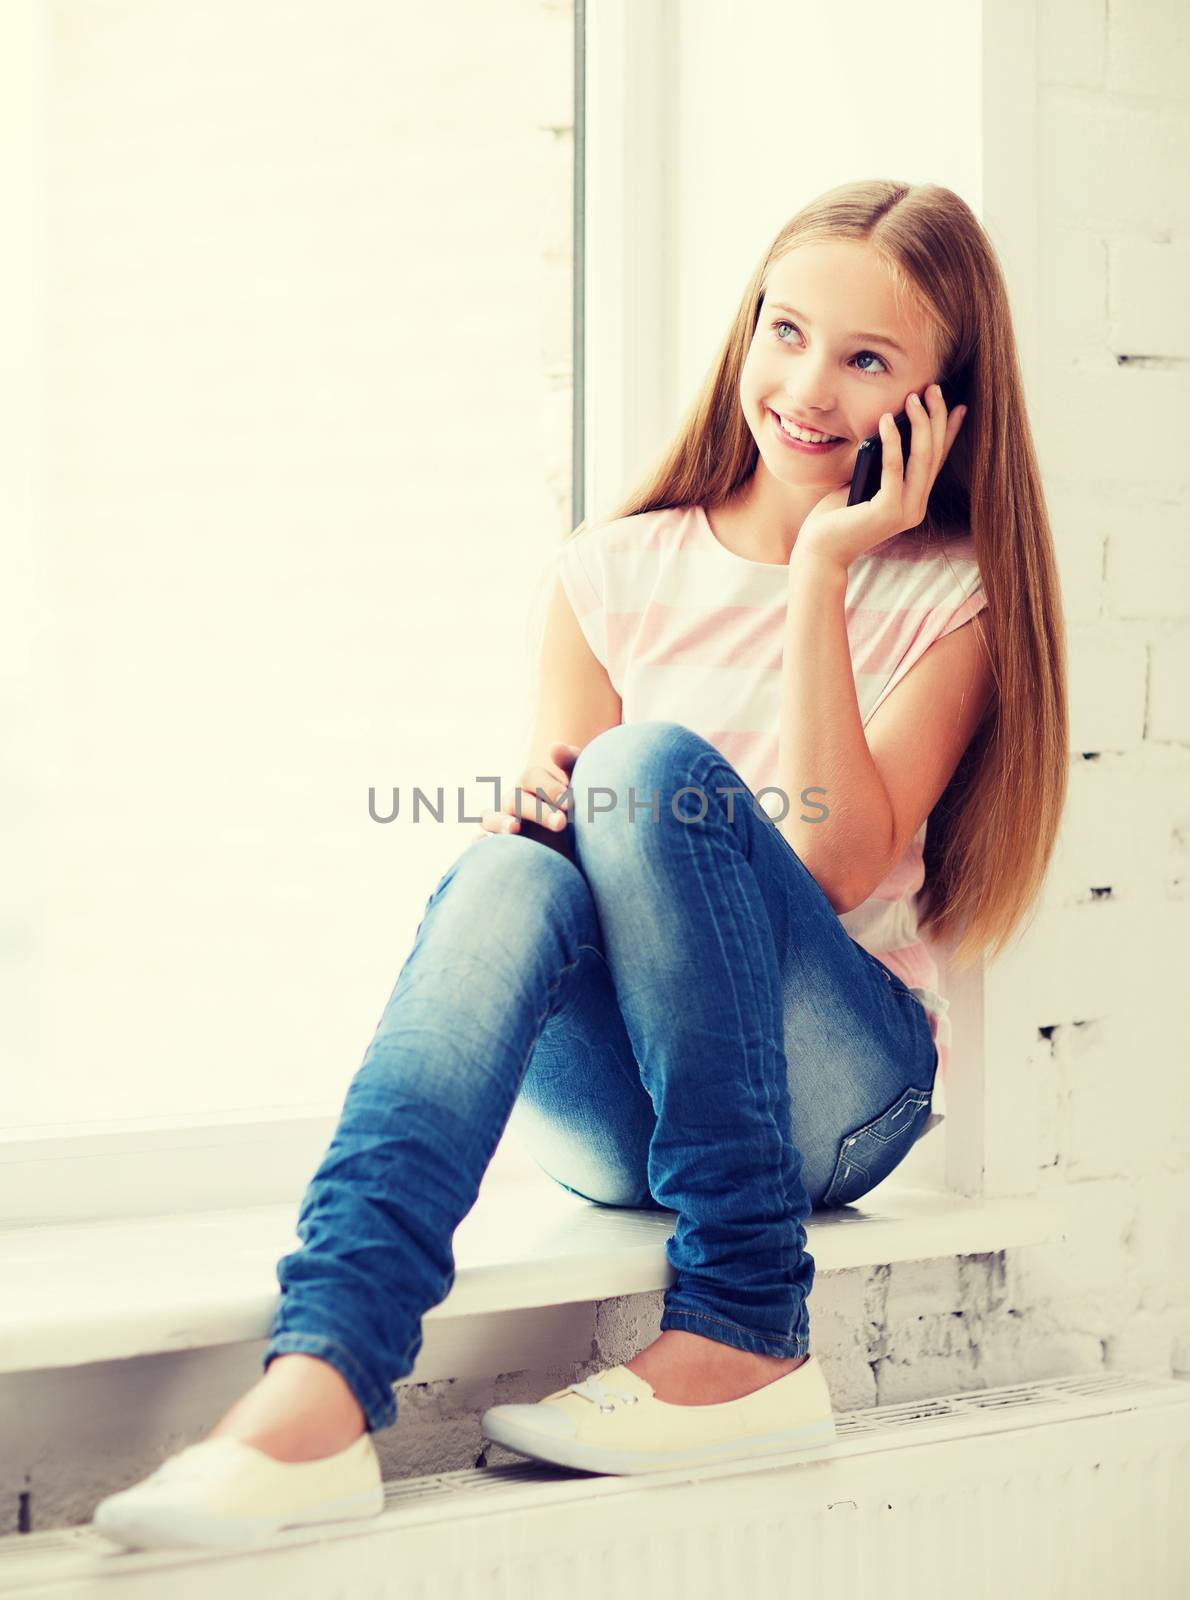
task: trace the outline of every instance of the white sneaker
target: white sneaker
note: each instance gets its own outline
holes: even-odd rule
[[[253,1545],[282,1529],[316,1523],[377,1516],[384,1508],[384,1493],[379,1461],[369,1432],[364,1433],[344,1451],[326,1458],[300,1463],[281,1463],[259,1449],[225,1434],[205,1440],[170,1457],[146,1479],[98,1502],[91,1525],[99,1534],[129,1548]]]
[[[743,1397],[718,1404],[678,1404],[660,1401],[650,1384],[625,1365],[618,1365],[553,1392],[536,1403],[502,1404],[486,1410],[480,1423],[483,1436],[523,1455],[554,1464],[608,1474],[650,1473],[817,1448],[835,1443],[836,1432],[831,1399],[825,1377],[813,1354],[800,1366]]]

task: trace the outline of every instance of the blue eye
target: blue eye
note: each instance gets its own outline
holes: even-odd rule
[[[867,356],[880,363],[879,371],[865,367],[858,369],[863,373],[874,376],[879,376],[889,371],[887,365],[881,357],[874,352],[865,350],[858,353],[852,360],[858,360],[862,357]],[[771,324],[774,331],[783,326],[791,327],[796,330],[796,326],[786,319],[780,319]],[[789,343],[779,337],[777,342]]]

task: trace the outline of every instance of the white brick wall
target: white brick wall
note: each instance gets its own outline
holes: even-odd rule
[[[1185,438],[1190,417],[1187,304],[1190,141],[1187,14],[1184,5],[1043,0],[1039,14],[1041,380],[1033,418],[1060,559],[1069,633],[1072,698],[1072,766],[1069,810],[1042,908],[1017,948],[988,969],[987,996],[992,1187],[1061,1189],[1067,1203],[1070,1243],[1007,1254],[1001,1292],[979,1312],[979,1334],[954,1371],[970,1387],[1099,1366],[1161,1372],[1190,1370],[1190,1258],[1177,1242],[1190,1226],[1190,912],[1186,888],[1190,859],[1190,522]],[[881,1330],[898,1363],[914,1363],[914,1393],[927,1392],[948,1379],[944,1362],[926,1359],[932,1330],[973,1312],[966,1294],[955,1295],[951,1263],[913,1269],[921,1319]]]

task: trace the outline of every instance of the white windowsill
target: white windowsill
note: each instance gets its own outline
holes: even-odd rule
[[[267,1339],[279,1292],[275,1272],[277,1258],[299,1247],[294,1204],[270,1206],[13,1229],[0,1233],[0,1281],[6,1286],[0,1313],[0,1373],[12,1373]],[[472,1319],[477,1330],[491,1314],[561,1306],[665,1289],[674,1277],[664,1247],[675,1213],[603,1208],[566,1193],[543,1174],[525,1175],[489,1169],[476,1204],[455,1233],[456,1280],[447,1299],[428,1313],[426,1321]],[[895,1175],[855,1206],[840,1212],[814,1214],[806,1231],[818,1272],[900,1261],[989,1252],[1063,1237],[1059,1195],[970,1201],[947,1194],[896,1186]]]

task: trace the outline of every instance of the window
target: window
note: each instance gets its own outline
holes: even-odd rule
[[[476,826],[453,821],[459,785],[472,817],[488,801],[475,776],[497,771],[523,746],[534,582],[562,534],[621,499],[663,447],[717,349],[740,286],[770,234],[805,199],[856,171],[923,173],[995,204],[994,228],[1031,315],[1036,262],[1034,169],[999,137],[1033,93],[1029,53],[983,51],[978,12],[950,14],[943,78],[895,18],[867,42],[898,83],[896,102],[857,92],[849,36],[828,13],[800,15],[797,58],[817,65],[790,87],[790,55],[770,46],[780,9],[551,2],[455,16],[360,5],[273,14],[219,0],[189,18],[134,0],[119,6],[24,8],[12,60],[44,61],[45,75],[23,74],[10,167],[29,220],[7,265],[22,298],[40,284],[43,340],[10,314],[10,339],[47,406],[9,409],[25,460],[44,465],[18,570],[15,645],[26,664],[15,709],[27,759],[12,791],[9,836],[20,840],[0,961],[13,1001],[5,1010],[8,1097],[0,1153],[42,1179],[10,1183],[0,1222],[93,1214],[97,1186],[117,1210],[284,1199],[307,1178],[411,943],[426,896]],[[952,1185],[983,1173],[979,1071],[956,1166],[954,1093],[945,1126],[918,1147]],[[445,800],[445,823],[409,821],[414,785]],[[381,815],[397,786],[403,813],[387,826],[369,818],[370,787]],[[1018,324],[1027,367],[1036,341],[1031,319]]]
[[[438,877],[476,828],[457,819],[491,802],[476,778],[521,755],[532,576],[576,518],[572,465],[574,8],[554,3],[453,15],[367,5],[275,11],[220,2],[189,17],[140,1],[39,10],[45,103],[28,105],[30,141],[45,121],[46,190],[28,199],[34,241],[43,207],[46,259],[27,258],[44,291],[44,516],[22,572],[29,616],[20,718],[37,731],[12,832],[30,841],[2,960],[27,1008],[7,1012],[6,1140],[30,1151],[59,1136],[142,1131],[234,1150],[236,1127],[337,1110]],[[444,801],[444,822],[409,820],[414,785]],[[27,191],[39,160],[22,151]]]

